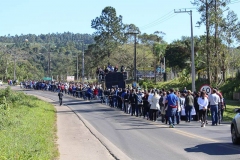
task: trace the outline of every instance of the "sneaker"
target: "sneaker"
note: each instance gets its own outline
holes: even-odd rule
[[[203,124],[203,127],[205,127],[205,124]]]
[[[169,125],[169,128],[173,128],[173,126],[171,125]]]

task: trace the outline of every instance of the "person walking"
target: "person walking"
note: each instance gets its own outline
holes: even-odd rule
[[[129,109],[130,109],[129,105],[130,107],[129,98],[130,96],[130,92],[127,88],[126,93],[124,96],[125,109],[124,107],[125,111],[125,113],[129,114]]]
[[[198,99],[200,96],[200,92],[194,92],[194,106],[196,113],[195,117],[194,115],[194,120],[196,121],[200,121],[199,114],[199,108]]]
[[[179,96],[181,96],[180,92],[176,92],[176,95],[178,98],[177,108],[178,106],[176,114],[176,120],[177,124],[180,124],[181,118],[181,104],[183,103],[181,97]]]
[[[157,117],[157,111],[160,110],[159,100],[160,98],[159,93],[158,95],[157,91],[155,91],[153,96],[151,100],[150,99],[151,104],[150,109],[150,113],[151,117],[150,115],[151,119],[149,120],[156,121]]]
[[[193,108],[194,103],[194,99],[192,95],[190,89],[189,91],[188,89],[187,94],[185,101],[185,106],[186,118],[186,122],[189,122],[190,124],[192,117],[191,113]]]
[[[133,88],[132,93],[130,93],[129,101],[131,104],[131,116],[135,115],[136,107],[137,105],[137,101],[138,97],[137,97],[135,89],[134,90]]]
[[[166,97],[166,92],[163,92],[162,96],[161,96],[159,101],[161,114],[161,120],[163,124],[165,120],[166,109],[165,111],[165,102],[164,104]]]
[[[148,117],[149,109],[148,95],[148,93],[145,89],[144,95],[142,99],[143,99],[143,118],[147,117],[147,121],[148,119],[149,115]]]
[[[62,105],[63,92],[62,94],[61,90],[58,94],[60,106]]]
[[[143,100],[142,99],[144,95],[141,91],[142,90],[138,90],[136,96],[137,94],[137,99],[136,112],[136,116],[137,118],[140,114],[140,118],[141,117],[143,110],[142,112]]]
[[[153,90],[149,90],[148,94],[149,92],[148,96],[149,108],[149,119],[152,120],[152,116],[151,118],[152,114],[150,114],[150,109],[152,102],[151,100],[154,95],[153,93],[155,92]]]
[[[206,121],[206,113],[208,105],[209,101],[208,103],[208,98],[206,96],[206,92],[204,91],[202,91],[200,95],[200,98],[199,96],[197,102],[199,106],[199,117],[202,123],[201,122],[201,127],[205,127]]]
[[[166,102],[168,106],[167,111],[168,118],[169,124],[169,128],[174,128],[175,126],[175,119],[177,108],[178,98],[174,93],[174,89],[170,89],[170,93],[167,97],[165,102]]]
[[[212,120],[212,126],[217,125],[218,125],[218,106],[220,102],[220,97],[215,93],[217,93],[216,89],[213,89],[213,90],[212,94],[210,94],[208,99],[210,103],[211,116]]]

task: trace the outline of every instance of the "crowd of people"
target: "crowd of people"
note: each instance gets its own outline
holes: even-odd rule
[[[85,83],[85,84],[70,82],[71,83],[65,82],[66,83],[58,82],[46,82],[28,81],[23,83],[21,83],[21,87],[29,88],[33,88],[37,90],[44,90],[61,93],[60,100],[61,105],[62,103],[62,98],[64,94],[67,94],[79,98],[90,101],[94,99],[98,100],[103,103],[111,107],[119,108],[119,109],[132,116],[141,117],[148,119],[146,120],[155,121],[160,120],[164,123],[169,124],[169,127],[174,128],[176,124],[179,124],[183,121],[189,123],[193,120],[201,122],[201,127],[205,127],[206,124],[208,124],[207,117],[211,115],[212,125],[219,125],[222,120],[224,110],[226,107],[222,94],[215,88],[212,94],[207,95],[205,91],[197,92],[193,93],[185,88],[183,91],[175,91],[171,88],[169,91],[156,89],[144,90],[143,89],[130,87],[122,89],[117,87],[109,89],[104,90],[100,84],[95,84]]]
[[[201,123],[201,127],[205,127],[207,123],[207,116],[211,114],[212,121],[212,125],[219,125],[223,119],[223,112],[226,106],[223,98],[221,93],[216,89],[214,89],[212,94],[207,95],[205,91],[197,92],[192,93],[190,90],[179,91],[175,91],[171,88],[168,92],[163,89],[159,90],[155,89],[147,90],[137,89],[116,89],[114,88],[104,92],[106,103],[113,107],[117,107],[123,110],[124,112],[133,116],[146,118],[147,120],[156,121],[159,117],[163,123],[168,123],[169,127],[173,128],[182,121],[189,123],[193,120],[200,121]],[[194,109],[195,113],[194,118],[192,115]]]
[[[92,84],[88,83],[88,82],[83,84],[79,82],[63,82],[45,81],[33,81],[29,80],[20,83],[20,88],[32,89],[48,91],[55,92],[61,92],[76,97],[90,100],[91,99],[95,98],[102,97],[102,86],[97,84]]]

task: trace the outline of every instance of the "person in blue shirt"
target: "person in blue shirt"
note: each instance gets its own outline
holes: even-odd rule
[[[77,89],[75,85],[74,86],[73,84],[72,89],[73,96],[75,96],[76,92]]]
[[[92,92],[92,88],[90,86],[87,91],[87,96],[89,101],[91,98]]]
[[[167,113],[169,122],[169,126],[170,128],[174,128],[175,126],[175,118],[177,110],[178,97],[174,94],[174,89],[170,89],[170,94],[167,96],[166,101],[168,105]]]

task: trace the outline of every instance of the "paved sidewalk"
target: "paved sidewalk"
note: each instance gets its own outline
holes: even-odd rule
[[[84,124],[80,118],[71,110],[66,106],[63,106],[55,105],[57,118],[57,136],[58,138],[57,142],[59,150],[60,156],[59,160],[111,160],[115,159],[108,151],[100,142],[89,130]],[[51,103],[55,102],[50,99],[43,97],[37,96],[40,99]]]

